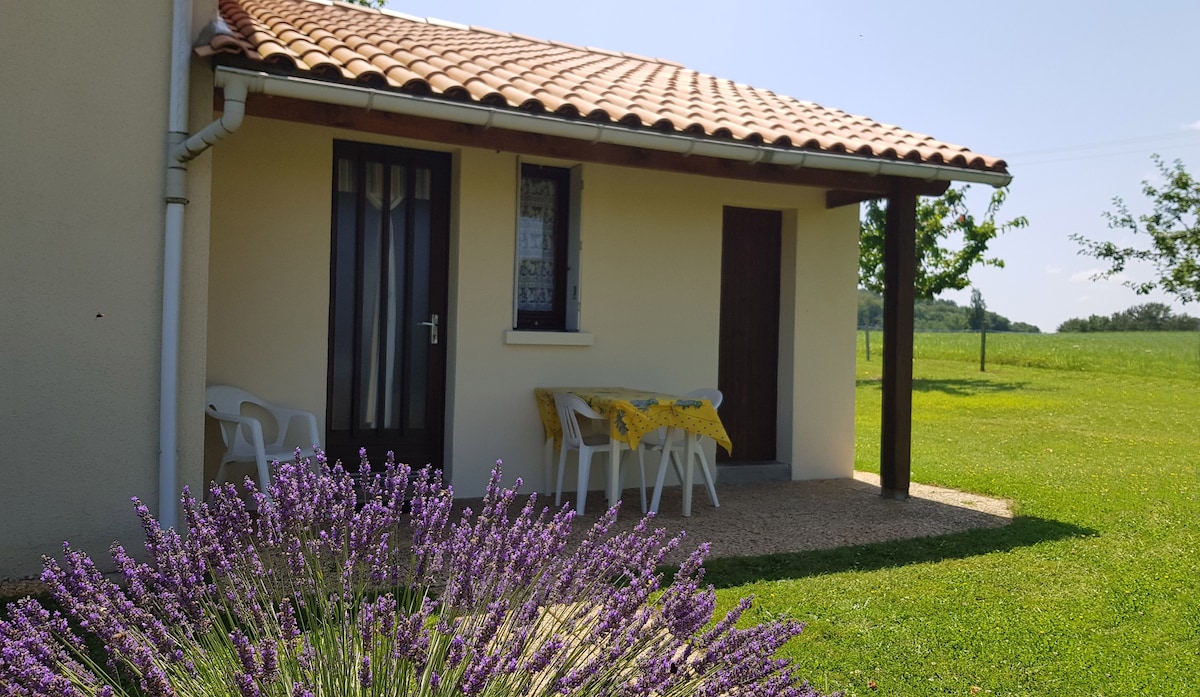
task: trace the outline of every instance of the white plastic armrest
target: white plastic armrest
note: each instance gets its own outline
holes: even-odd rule
[[[577,412],[585,418],[593,420],[604,420],[599,413],[594,410],[592,407],[585,402],[577,408]]]
[[[272,449],[278,449],[283,446],[292,418],[299,418],[303,420],[308,430],[308,440],[301,445],[307,450],[310,446],[320,448],[320,434],[315,414],[304,410],[275,407],[274,412],[278,420],[279,430],[278,438]]]
[[[238,436],[255,447],[256,451],[263,452],[265,445],[261,424],[258,419],[238,414],[209,410],[207,414],[219,420],[233,423],[237,425],[234,435],[234,440],[236,444]],[[244,435],[243,428],[249,429],[249,439]]]

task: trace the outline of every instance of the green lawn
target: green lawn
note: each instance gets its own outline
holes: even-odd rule
[[[738,561],[713,560],[708,579],[720,588],[723,605],[751,592],[759,598],[752,620],[785,614],[808,622],[805,634],[788,649],[817,687],[856,695],[1200,695],[1200,341],[1195,334],[988,335],[988,372],[980,373],[977,334],[918,334],[914,367],[913,480],[1013,499],[1017,518],[1010,527],[909,542]],[[859,334],[857,468],[877,472],[880,423],[880,356],[867,363]]]

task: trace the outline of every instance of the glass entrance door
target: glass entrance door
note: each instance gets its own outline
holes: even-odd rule
[[[357,470],[358,449],[365,446],[372,463],[381,464],[387,451],[394,451],[397,460],[419,467],[429,463],[442,467],[444,423],[450,160],[448,154],[338,141],[335,146],[329,356],[327,403],[327,439],[330,459],[340,458],[352,472]]]

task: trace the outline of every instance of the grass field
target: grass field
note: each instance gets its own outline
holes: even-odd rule
[[[1200,341],[1195,334],[988,335],[988,372],[980,372],[977,334],[918,334],[914,362],[913,480],[1013,499],[1017,517],[1010,527],[917,541],[756,559],[750,563],[716,560],[709,564],[709,580],[719,587],[725,604],[750,592],[758,597],[754,620],[786,614],[808,622],[806,632],[788,650],[818,688],[857,695],[1200,695]],[[867,363],[859,334],[857,468],[877,472],[880,423],[880,357]]]

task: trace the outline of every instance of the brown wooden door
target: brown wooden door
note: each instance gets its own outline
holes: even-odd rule
[[[365,447],[374,467],[382,464],[387,451],[393,451],[398,461],[417,467],[443,464],[449,227],[450,158],[444,154],[349,142],[336,142],[334,162],[329,359],[327,399],[327,447],[331,461],[337,457],[357,472],[358,448]]]
[[[776,460],[777,369],[778,365],[781,234],[782,215],[778,211],[725,207],[723,219],[718,387],[725,397],[719,413],[735,449],[732,457],[718,449],[718,460],[744,463]]]

